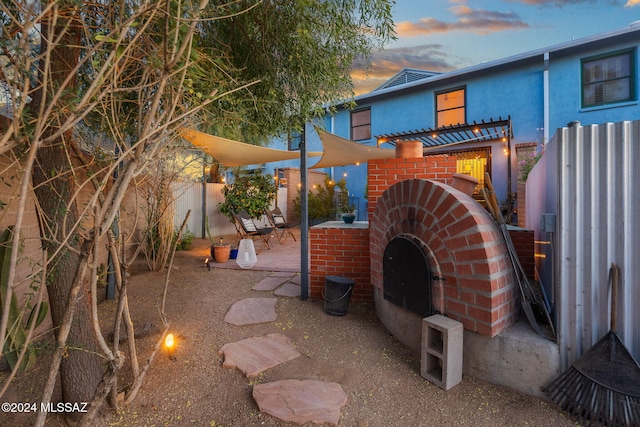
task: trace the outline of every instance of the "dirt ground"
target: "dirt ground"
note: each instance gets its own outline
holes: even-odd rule
[[[553,404],[466,376],[460,384],[448,391],[443,391],[420,376],[420,357],[410,352],[387,332],[377,319],[370,305],[350,305],[347,316],[332,316],[323,312],[323,301],[284,297],[278,297],[276,321],[257,325],[237,326],[225,323],[223,318],[233,303],[246,297],[271,297],[273,293],[250,290],[253,286],[271,272],[212,268],[209,272],[198,252],[177,252],[165,307],[172,332],[177,336],[177,348],[174,361],[162,350],[154,360],[142,388],[133,404],[112,415],[111,426],[283,426],[290,425],[260,411],[251,394],[253,385],[284,379],[318,379],[340,383],[349,398],[341,412],[340,426],[433,426],[461,425],[484,426],[568,426],[577,424]],[[302,356],[266,371],[259,378],[248,379],[236,370],[223,368],[218,351],[225,343],[276,332],[282,333],[291,339]],[[158,315],[165,275],[160,273],[141,272],[130,277],[129,290],[131,312],[136,325],[155,324],[151,335],[137,340],[140,365],[144,365],[160,336],[162,323]],[[46,367],[38,367],[19,379],[2,401],[38,401],[41,391],[37,378],[46,372]],[[0,426],[31,425],[34,416],[1,413]],[[99,306],[105,320],[115,308],[115,301],[103,301]],[[118,383],[121,388],[129,387],[130,373],[126,369]],[[58,417],[52,416],[46,423],[50,426],[63,425]]]

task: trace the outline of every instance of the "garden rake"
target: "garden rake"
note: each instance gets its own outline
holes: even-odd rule
[[[546,389],[547,394],[567,412],[577,417],[581,422],[592,423],[599,423],[606,426],[640,426],[640,367],[618,337],[615,331],[617,326],[617,313],[618,270],[616,265],[612,264],[609,277],[611,284],[611,323],[609,332],[604,336],[575,362],[567,371],[552,382]]]

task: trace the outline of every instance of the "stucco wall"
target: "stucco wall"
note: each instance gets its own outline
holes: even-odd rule
[[[36,207],[36,201],[33,192],[29,190],[22,219],[22,224],[19,241],[20,247],[16,268],[15,285],[15,292],[20,302],[24,301],[32,291],[31,286],[40,281],[38,274],[42,264],[42,249]],[[0,210],[0,230],[16,224],[18,208],[20,187],[24,178],[21,165],[18,160],[6,155],[0,157],[0,170],[2,170],[2,180],[0,180],[0,200],[3,204]],[[123,201],[120,213],[120,232],[126,234],[126,252],[129,257],[140,243],[141,236],[140,229],[144,223],[142,212],[143,201],[139,193],[132,188]],[[94,189],[87,186],[81,190],[78,199],[79,206],[83,205],[94,193]],[[35,333],[39,333],[49,328],[51,324],[49,318]],[[105,249],[99,258],[99,263],[107,263],[107,254]],[[90,217],[82,222],[85,229],[93,226]],[[100,248],[106,248],[106,238],[99,243]],[[46,291],[44,297],[46,301]]]

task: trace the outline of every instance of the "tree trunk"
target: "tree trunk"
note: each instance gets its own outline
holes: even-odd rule
[[[61,324],[71,290],[80,265],[78,253],[84,246],[82,238],[76,230],[70,230],[77,221],[77,205],[74,198],[77,187],[77,174],[72,172],[74,152],[71,148],[71,129],[61,137],[39,149],[32,177],[35,194],[40,210],[40,230],[43,248],[47,251],[51,263],[48,270],[47,287],[53,325],[57,330]],[[67,343],[67,354],[61,363],[60,376],[64,401],[73,403],[90,402],[102,377],[102,369],[97,342],[91,323],[91,312],[89,286],[87,282],[77,301],[76,311]],[[67,77],[76,73],[74,67],[78,64],[82,31],[80,22],[77,17],[78,9],[73,4],[64,2],[55,28],[50,28],[45,20],[42,26],[42,50],[51,50],[50,75],[50,85],[35,93],[33,101],[34,111],[39,111],[40,104],[51,102],[49,96],[64,85]],[[60,100],[60,108],[56,108],[57,117],[50,119],[44,137],[57,131],[58,123],[63,123],[66,112],[71,111],[76,82],[72,81],[66,85],[68,95]],[[48,45],[47,39],[53,40],[50,34],[65,32],[57,46]],[[67,246],[54,256],[55,252],[65,240]],[[81,412],[69,418],[76,419],[80,418]],[[40,69],[46,69],[43,62]]]

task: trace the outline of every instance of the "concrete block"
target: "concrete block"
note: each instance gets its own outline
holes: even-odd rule
[[[422,319],[421,376],[437,385],[444,390],[449,390],[462,381],[463,356],[463,327],[462,323],[441,315],[435,315]]]

